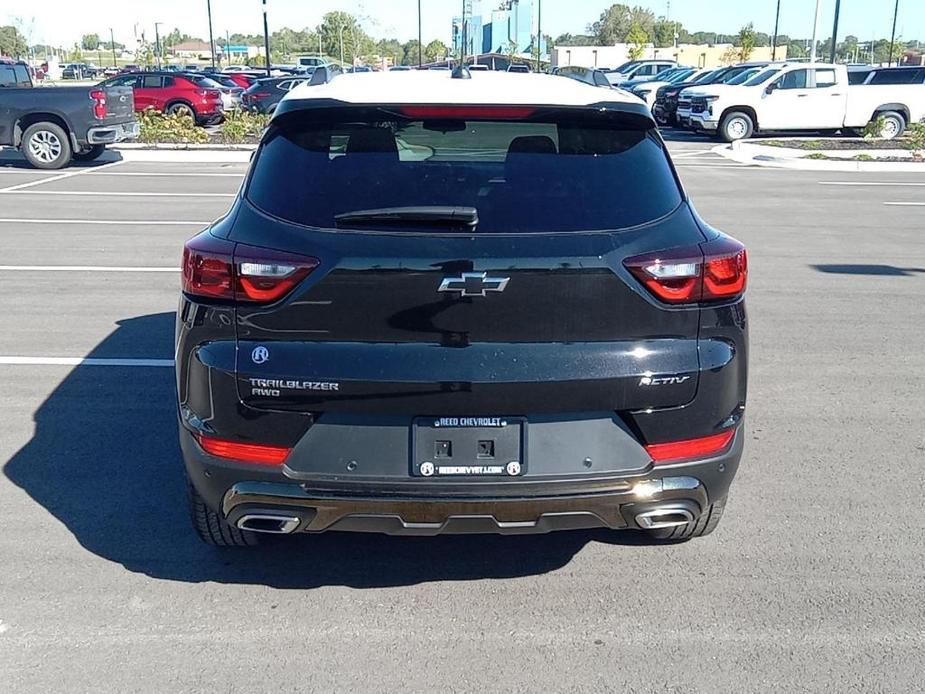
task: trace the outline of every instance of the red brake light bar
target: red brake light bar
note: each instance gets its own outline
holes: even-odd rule
[[[720,453],[727,449],[735,435],[735,429],[733,428],[720,433],[700,438],[663,443],[646,445],[645,448],[655,464],[661,464],[699,458],[706,458]]]
[[[291,452],[290,448],[275,446],[236,442],[217,438],[198,433],[197,438],[200,445],[205,451],[214,456],[236,461],[261,465],[282,465]]]
[[[407,106],[399,109],[401,114],[411,118],[426,119],[445,119],[468,120],[490,119],[515,120],[527,118],[534,114],[536,109],[532,107],[508,106]]]

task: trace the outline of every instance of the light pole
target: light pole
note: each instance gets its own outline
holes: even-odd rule
[[[815,18],[814,21],[812,37],[812,43],[810,55],[810,63],[815,63],[817,54],[817,31],[821,15],[821,0],[816,0]]]
[[[163,25],[163,22],[154,22],[155,30],[156,40],[157,66],[158,70],[162,69],[161,46],[159,34],[159,25]]]
[[[271,75],[270,46],[270,42],[268,29],[267,8],[267,0],[262,0],[264,35],[265,59],[267,75],[269,78]]]
[[[418,64],[419,70],[422,66],[423,62],[422,29],[422,21],[421,4],[421,0],[418,0],[418,39],[419,43],[418,50]]]
[[[112,28],[110,28],[111,40],[111,47],[113,62],[113,67],[117,66],[116,65],[116,52],[114,38],[114,33]]]
[[[840,9],[840,4],[841,0],[836,0],[832,38],[832,42],[830,52],[830,60],[829,62],[834,64],[836,60],[836,55],[837,39],[839,19]]]
[[[896,29],[898,14],[899,0],[896,0],[895,3],[891,37],[890,46],[890,50],[888,58],[888,65],[892,65],[893,52],[895,43]]]
[[[779,26],[780,6],[780,0],[777,0],[775,20],[774,32],[772,40],[772,61],[776,61],[776,55],[778,35]]]
[[[537,56],[536,71],[540,72],[541,68],[542,52],[542,0],[538,0],[538,21],[537,44]]]
[[[211,6],[211,0],[207,0],[207,6],[209,30],[211,65],[212,69],[214,70],[216,66],[215,61],[215,45],[213,33]]]

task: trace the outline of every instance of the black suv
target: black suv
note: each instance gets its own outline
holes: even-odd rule
[[[253,545],[261,534],[342,530],[424,535],[479,532],[515,534],[581,528],[641,529],[662,540],[707,535],[719,521],[743,448],[747,366],[746,251],[740,243],[705,224],[692,209],[648,110],[638,99],[554,76],[423,72],[342,76],[323,86],[295,89],[281,102],[231,211],[185,245],[176,350],[180,432],[194,526],[204,540],[217,545]]]

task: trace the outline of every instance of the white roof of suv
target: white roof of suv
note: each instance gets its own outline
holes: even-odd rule
[[[572,79],[546,74],[523,74],[489,71],[474,71],[469,79],[453,79],[450,71],[421,71],[347,74],[338,76],[327,84],[312,86],[304,84],[290,91],[283,100],[312,100],[331,99],[353,104],[433,104],[585,106],[603,102],[638,103],[638,99],[618,90],[605,90]]]

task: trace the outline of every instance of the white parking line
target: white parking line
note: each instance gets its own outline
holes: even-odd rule
[[[97,167],[80,169],[42,179],[37,181],[33,181],[2,189],[0,189],[0,192],[11,192],[42,184],[65,179],[85,174],[91,171],[105,169],[120,165],[124,162],[119,161],[107,164]]]
[[[925,187],[925,182],[886,182],[864,181],[819,181],[819,185],[838,186],[875,186],[898,187]]]
[[[181,225],[190,226],[208,226],[213,222],[193,221],[175,221],[153,220],[86,220],[64,219],[0,218],[0,223],[33,224],[68,224],[91,225],[140,225],[163,226],[176,226]]]
[[[98,366],[123,367],[141,367],[172,368],[175,360],[169,359],[132,359],[108,358],[58,357],[0,356],[0,365],[17,366]]]
[[[925,202],[884,202],[883,204],[887,206],[925,206]]]
[[[238,173],[198,173],[178,173],[156,172],[103,172],[97,173],[94,171],[91,175],[95,177],[158,177],[226,177],[243,178],[246,172],[246,167]]]
[[[216,197],[221,198],[232,198],[237,195],[233,193],[184,193],[162,192],[129,192],[97,191],[57,191],[0,189],[0,195],[46,195],[69,196],[128,197],[185,197],[208,198]]]
[[[122,266],[54,266],[46,265],[24,266],[0,265],[0,271],[19,272],[63,272],[126,273],[130,272],[145,273],[177,273],[181,269],[172,267],[144,267]]]

